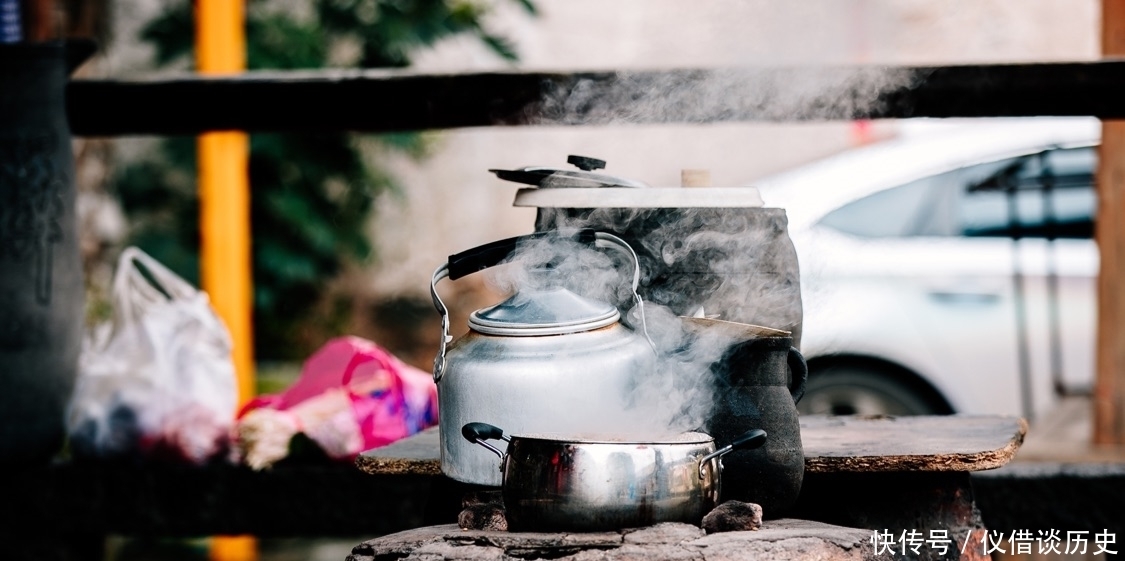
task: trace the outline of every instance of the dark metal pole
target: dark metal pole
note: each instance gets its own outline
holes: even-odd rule
[[[1062,344],[1058,289],[1058,276],[1056,258],[1056,224],[1054,204],[1054,194],[1055,178],[1048,159],[1049,152],[1043,152],[1038,156],[1041,167],[1040,181],[1043,204],[1043,220],[1046,242],[1045,257],[1049,322],[1049,348],[1052,385],[1056,396],[1063,396],[1066,392],[1063,381]]]
[[[1017,354],[1023,415],[1030,422],[1034,417],[1030,365],[1030,354],[1024,277],[1021,266],[1020,241],[1022,235],[1019,216],[1018,201],[1018,180],[1008,176],[1005,191],[1008,205],[1009,227],[1011,233],[1013,253],[1012,277],[1013,283],[1013,301],[1016,318]]]

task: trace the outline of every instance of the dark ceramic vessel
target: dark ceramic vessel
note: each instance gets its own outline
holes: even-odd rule
[[[78,245],[71,140],[63,97],[69,68],[78,59],[73,45],[53,43],[0,45],[0,467],[31,464],[46,461],[61,448],[64,437],[64,416],[75,378],[82,328],[84,287]]]
[[[755,450],[731,452],[723,460],[724,470],[722,500],[737,500],[761,504],[766,518],[776,518],[785,514],[795,503],[800,491],[804,473],[804,457],[796,405],[804,391],[808,371],[804,358],[792,345],[792,338],[787,336],[770,336],[751,339],[738,345],[715,368],[717,389],[715,405],[706,431],[715,438],[717,446],[724,446],[749,429],[762,428],[768,433],[768,440],[764,446]]]

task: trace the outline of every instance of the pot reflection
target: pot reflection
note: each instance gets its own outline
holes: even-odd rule
[[[607,530],[650,525],[660,522],[683,522],[699,524],[704,514],[714,508],[719,498],[720,457],[734,449],[748,449],[760,446],[766,441],[765,431],[753,430],[740,437],[735,443],[716,452],[711,436],[700,433],[685,433],[666,442],[572,441],[526,436],[507,436],[497,427],[481,423],[468,423],[461,428],[465,440],[486,448],[500,458],[503,466],[503,493],[508,525],[512,530],[575,531]],[[485,441],[490,440],[508,440],[506,454]]]

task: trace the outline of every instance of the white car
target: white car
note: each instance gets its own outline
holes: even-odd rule
[[[1101,125],[1093,119],[1017,119],[955,124],[922,124],[893,140],[848,152],[756,183],[767,205],[785,208],[800,264],[804,312],[802,349],[811,364],[808,390],[799,407],[803,412],[856,414],[996,413],[1034,417],[1045,412],[1061,393],[1089,391],[1093,383],[1098,253],[1092,237],[1096,198],[1092,183]]]

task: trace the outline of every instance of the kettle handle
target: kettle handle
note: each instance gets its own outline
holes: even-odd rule
[[[636,253],[624,240],[612,234],[585,229],[573,233],[565,234],[556,230],[540,232],[496,241],[450,256],[447,262],[436,268],[431,280],[431,296],[435,307],[441,316],[442,335],[438,354],[435,356],[433,373],[435,383],[440,381],[444,374],[447,345],[451,340],[448,310],[436,290],[437,283],[443,279],[455,280],[496,265],[515,252],[520,245],[530,241],[553,237],[570,239],[582,244],[601,248],[612,247],[620,250],[630,257],[633,265],[632,294],[639,308],[642,329],[651,346],[655,347],[647,332],[642,301],[637,291],[640,278],[640,265]]]
[[[546,231],[495,241],[449,256],[448,260],[449,280],[456,280],[499,264],[505,259],[517,251],[520,245],[533,241],[551,238],[572,241],[590,247],[595,247],[597,237],[593,230],[583,229],[568,235],[562,233],[558,231]]]
[[[787,357],[787,362],[789,367],[791,378],[789,386],[789,390],[795,404],[798,403],[805,393],[808,376],[808,368],[806,360],[796,347],[790,347]]]

